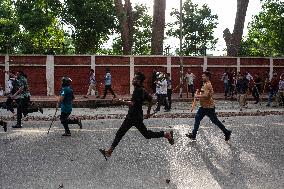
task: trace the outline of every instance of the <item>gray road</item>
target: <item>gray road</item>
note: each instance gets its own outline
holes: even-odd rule
[[[284,188],[284,151],[283,147],[284,139],[284,116],[267,116],[265,117],[242,117],[220,118],[228,128],[233,130],[231,142],[225,142],[222,134],[206,117],[202,122],[197,142],[191,142],[183,135],[192,129],[193,119],[150,119],[145,121],[146,126],[154,130],[174,130],[176,142],[174,146],[169,145],[165,139],[155,139],[147,140],[135,129],[131,129],[125,136],[107,163],[97,149],[109,147],[116,132],[123,120],[119,119],[89,120],[83,121],[83,129],[79,131],[78,126],[71,126],[72,138],[62,138],[63,128],[57,120],[47,136],[47,130],[50,122],[40,121],[29,121],[24,123],[24,129],[9,129],[7,133],[0,131],[0,164],[1,168],[0,177],[0,189],[37,189],[78,188],[82,189],[105,188],[121,189],[128,188],[176,188],[180,189],[187,188],[227,189],[265,188],[269,189],[278,188]],[[170,182],[166,183],[167,178]]]

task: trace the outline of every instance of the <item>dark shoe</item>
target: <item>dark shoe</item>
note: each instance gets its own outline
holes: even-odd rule
[[[3,126],[4,132],[7,132],[7,122],[3,122]]]
[[[98,96],[97,94],[96,98],[100,98],[99,94]]]
[[[81,119],[78,119],[78,124],[80,129],[82,129],[82,124]]]
[[[191,133],[189,133],[184,135],[187,135],[185,136],[194,141],[196,141],[196,136],[195,136]]]
[[[163,112],[170,112],[170,109],[167,109]]]
[[[173,131],[170,131],[170,136],[171,137],[167,138],[169,143],[172,145],[174,144]]]
[[[225,136],[225,141],[228,141],[230,138],[232,131],[228,131],[227,135],[226,133]]]
[[[71,136],[71,133],[65,133],[63,134],[61,135],[63,136]]]
[[[265,105],[269,107],[270,105],[271,104],[267,104]]]
[[[21,125],[15,124],[17,125],[12,126],[12,128],[22,128],[22,125]]]
[[[101,152],[107,162],[107,158],[110,156],[107,156],[106,151],[103,149],[99,149],[100,153]]]
[[[38,107],[38,111],[42,113],[43,115],[43,108],[42,107]]]

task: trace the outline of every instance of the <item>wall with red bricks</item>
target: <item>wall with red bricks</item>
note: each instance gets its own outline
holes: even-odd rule
[[[220,80],[225,69],[237,71],[238,68],[241,72],[249,71],[253,76],[257,73],[263,76],[271,71],[271,58],[254,58],[210,57],[183,57],[184,73],[189,69],[198,77],[195,81],[196,88],[201,88],[201,76],[204,69],[207,68],[213,73],[212,82],[215,92],[219,93],[224,91],[223,82]],[[89,71],[92,65],[90,55],[76,56],[54,56],[54,93],[58,95],[60,88],[62,76],[68,76],[73,80],[72,84],[75,94],[80,95],[86,94],[88,87],[88,79]],[[129,94],[131,85],[130,79],[131,69],[130,56],[95,56],[94,68],[98,83],[99,94],[102,94],[104,87],[104,77],[106,67],[110,68],[112,76],[112,86],[116,94]],[[22,70],[27,74],[32,95],[47,95],[46,64],[47,57],[43,55],[9,55],[9,70],[12,71]],[[180,57],[175,57],[155,56],[134,56],[133,59],[134,72],[140,71],[144,72],[146,77],[145,86],[147,90],[151,91],[151,82],[152,72],[154,67],[159,71],[166,72],[170,69],[171,70],[174,92],[179,93]],[[284,58],[273,58],[273,70],[279,74],[284,72]],[[0,69],[5,69],[5,55],[0,55]],[[5,77],[3,72],[0,72],[0,85],[5,86]]]

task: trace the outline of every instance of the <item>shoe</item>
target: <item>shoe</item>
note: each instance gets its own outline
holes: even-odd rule
[[[167,109],[163,112],[170,112],[170,109]]]
[[[174,144],[173,131],[170,131],[170,138],[167,138],[169,143],[172,145]]]
[[[225,141],[231,140],[230,139],[230,138],[232,131],[228,131],[227,135],[226,133],[225,136]]]
[[[42,107],[38,107],[38,111],[42,113],[43,115],[43,108]]]
[[[71,136],[71,133],[65,133],[63,134],[61,135],[63,136]]]
[[[12,128],[22,128],[22,125],[21,125],[15,124],[17,125],[12,126]]]
[[[81,119],[78,119],[78,124],[80,129],[82,129],[82,124]]]
[[[97,94],[96,98],[100,98],[99,94],[98,96]]]
[[[270,105],[271,104],[267,104],[265,105],[269,107]]]
[[[3,122],[3,126],[4,132],[7,132],[7,122]]]
[[[106,151],[103,149],[99,149],[100,153],[101,152],[107,162],[107,158],[110,156],[107,156]]]
[[[185,134],[186,136],[187,137],[193,141],[196,141],[196,136],[195,136],[191,133],[187,133],[189,134]]]

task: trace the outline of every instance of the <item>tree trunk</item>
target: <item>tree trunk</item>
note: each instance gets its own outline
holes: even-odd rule
[[[163,43],[164,37],[165,19],[165,14],[166,4],[166,0],[155,0],[154,3],[153,22],[152,31],[151,50],[151,54],[154,55],[162,55],[163,53]]]
[[[132,51],[133,39],[133,34],[134,30],[133,25],[133,16],[132,7],[130,1],[131,0],[125,0],[125,4],[123,7],[122,0],[114,0],[116,10],[116,14],[118,18],[120,26],[121,32],[122,44],[123,50],[123,54],[126,55],[130,55]]]
[[[227,49],[227,56],[238,56],[239,48],[240,50],[240,45],[243,33],[244,26],[247,8],[248,6],[249,0],[237,0],[237,9],[234,28],[232,35],[230,32],[228,28],[226,28],[223,32],[223,36],[226,43]]]

